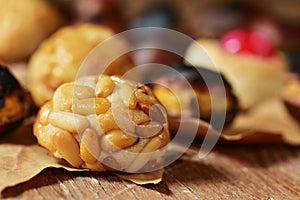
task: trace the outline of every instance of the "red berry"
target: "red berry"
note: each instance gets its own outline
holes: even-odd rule
[[[252,30],[238,29],[236,30],[230,31],[221,38],[220,43],[221,47],[228,51],[228,52],[235,53],[245,53],[258,55],[266,57],[275,55],[275,48],[273,43],[271,39],[267,37],[264,33],[258,30]]]

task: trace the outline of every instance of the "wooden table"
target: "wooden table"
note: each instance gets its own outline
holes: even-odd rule
[[[29,181],[7,189],[2,192],[3,197],[22,199],[56,199],[58,198],[69,199],[174,199],[263,199],[268,200],[275,199],[300,199],[300,148],[281,146],[243,146],[218,144],[210,154],[205,158],[200,160],[197,154],[199,148],[199,144],[195,143],[191,147],[181,158],[166,168],[163,181],[156,185],[139,186],[130,182],[122,180],[112,173],[82,172],[69,172],[62,169],[47,169]]]

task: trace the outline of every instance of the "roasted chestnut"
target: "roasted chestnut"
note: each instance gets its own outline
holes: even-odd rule
[[[283,90],[282,95],[283,100],[286,107],[289,112],[298,122],[300,125],[300,77],[295,74],[288,76],[288,77],[286,82],[285,82]]]
[[[17,80],[10,72],[6,67],[0,65],[0,135],[6,132],[8,132],[17,127],[18,124],[26,117],[33,113],[34,107],[33,102],[29,93],[23,89]]]
[[[226,112],[225,124],[229,124],[234,118],[239,108],[237,99],[233,93],[230,84],[221,76],[222,83],[216,80],[220,79],[220,75],[216,72],[203,68],[184,65],[174,66],[175,73],[163,75],[155,81],[153,88],[154,93],[159,100],[166,108],[168,115],[174,117],[184,116],[191,117],[196,117],[198,112],[200,118],[210,123],[212,112],[214,112],[217,117],[221,117],[222,113]],[[192,89],[189,89],[181,78],[176,75],[177,72],[183,76],[189,83]],[[225,88],[226,98],[221,92],[223,86]],[[213,104],[212,101],[217,102]],[[203,77],[206,77],[205,81]]]

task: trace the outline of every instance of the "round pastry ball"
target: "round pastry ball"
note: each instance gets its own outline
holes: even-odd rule
[[[50,37],[41,43],[41,44],[37,50],[30,59],[29,64],[29,69],[28,78],[29,88],[37,105],[40,105],[51,98],[55,90],[62,84],[67,82],[74,81],[78,70],[81,64],[86,57],[97,45],[113,36],[114,32],[110,29],[104,26],[96,25],[88,23],[84,23],[79,25],[62,27]],[[132,64],[127,56],[119,58],[114,64],[114,69],[110,71],[113,74],[124,72],[124,70],[131,68]]]
[[[37,47],[39,43],[53,32],[59,27],[65,23],[65,18],[63,14],[55,7],[48,2],[44,0],[22,0],[12,1],[0,0],[0,39],[1,43],[0,48],[0,59],[7,61],[15,61],[24,59],[30,56],[30,55]]]
[[[209,65],[199,56],[198,45],[202,47],[210,57],[220,72],[227,80],[231,84],[234,93],[238,99],[241,108],[246,109],[264,100],[278,95],[282,87],[288,68],[288,62],[282,53],[278,52],[271,56],[266,57],[258,55],[245,53],[231,53],[223,49],[220,45],[219,41],[214,39],[198,39],[195,43],[190,46],[186,54],[186,59],[195,66],[201,66],[210,69],[214,69],[214,67]]]
[[[113,170],[132,172],[145,172],[163,164],[163,159],[164,155],[157,152],[164,147],[170,142],[170,137],[166,115],[151,90],[147,86],[115,76],[102,75],[98,76],[85,76],[80,78],[75,82],[66,83],[60,86],[55,92],[53,98],[42,106],[34,124],[34,134],[37,138],[39,143],[50,151],[55,157],[64,159],[69,162],[72,166],[85,168],[98,171]],[[157,151],[156,154],[146,154]]]

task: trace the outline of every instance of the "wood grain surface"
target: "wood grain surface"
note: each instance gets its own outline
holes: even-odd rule
[[[90,172],[70,172],[60,169],[47,169],[29,181],[10,188],[5,189],[1,194],[3,198],[22,199],[120,199],[222,199],[263,199],[267,200],[286,199],[300,199],[300,148],[281,146],[252,146],[222,145],[218,144],[208,156],[200,160],[197,154],[200,145],[196,143],[181,158],[166,168],[163,181],[156,185],[151,184],[144,186],[140,186],[127,181],[122,180],[113,174],[108,172],[104,173]]]

